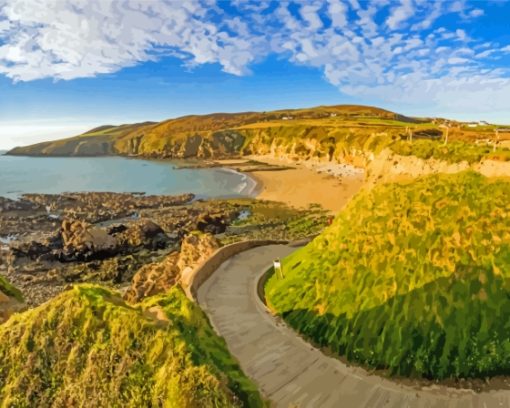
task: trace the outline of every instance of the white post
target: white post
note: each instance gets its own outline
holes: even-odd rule
[[[281,278],[282,280],[284,277],[283,270],[279,259],[276,259],[273,264],[274,269],[276,276]]]

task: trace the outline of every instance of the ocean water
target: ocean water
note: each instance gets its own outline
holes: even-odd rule
[[[193,193],[199,198],[253,196],[256,185],[255,181],[249,177],[237,172],[220,168],[198,169],[175,169],[176,163],[168,161],[154,161],[116,157],[70,158],[21,157],[0,155],[0,196],[16,198],[25,193],[53,193],[99,191],[124,192],[143,192],[147,194],[170,194]]]

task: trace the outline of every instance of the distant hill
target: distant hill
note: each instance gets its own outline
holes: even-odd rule
[[[255,386],[246,378],[233,358],[229,354],[224,341],[215,334],[204,315],[197,306],[187,299],[179,288],[175,288],[165,295],[154,297],[137,306],[126,305],[116,293],[97,286],[84,285],[77,286],[35,309],[13,316],[5,323],[0,325],[0,400],[4,406],[43,407],[60,407],[83,406],[106,407],[262,407],[263,403]]]
[[[484,378],[489,376],[510,374],[510,338],[509,334],[510,308],[510,224],[509,210],[510,183],[486,178],[477,173],[469,171],[456,174],[428,176],[409,183],[379,185],[358,195],[325,231],[308,245],[283,260],[284,279],[273,276],[266,285],[267,303],[292,326],[321,345],[351,361],[359,362],[374,368],[385,369],[396,375],[437,379],[448,378]]]
[[[338,105],[262,112],[218,113],[203,115],[191,115],[155,123],[148,122],[116,126],[108,125],[95,128],[83,134],[65,139],[12,149],[8,154],[15,155],[48,156],[93,156],[116,155],[152,158],[196,158],[207,159],[240,157],[246,155],[272,155],[304,160],[332,160],[364,166],[377,154],[388,146],[396,152],[424,157],[438,157],[457,162],[466,159],[471,162],[486,158],[507,161],[510,155],[500,150],[495,155],[491,144],[496,142],[496,125],[467,124],[435,118],[412,118],[375,107],[352,105]],[[510,143],[510,132],[500,132],[497,141],[503,143]],[[450,145],[444,149],[443,140],[447,133]],[[419,139],[425,142],[418,145],[411,143]],[[400,140],[410,141],[399,145]]]
[[[294,109],[263,112],[221,113],[205,115],[191,115],[156,123],[149,122],[117,126],[107,125],[95,128],[83,134],[66,139],[41,143],[30,146],[16,148],[10,151],[10,155],[75,156],[120,155],[137,155],[149,157],[176,157],[180,158],[193,157],[221,157],[252,152],[257,149],[251,142],[259,136],[271,132],[273,137],[289,137],[284,133],[297,133],[302,137],[314,130],[325,137],[334,129],[365,128],[369,133],[387,127],[399,128],[409,123],[421,123],[418,119],[410,118],[379,108],[364,106],[340,105],[338,106],[323,106],[306,109]]]

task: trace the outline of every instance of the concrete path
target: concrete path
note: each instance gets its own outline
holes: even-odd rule
[[[275,245],[256,248],[237,255],[225,262],[198,290],[198,301],[209,317],[216,331],[226,339],[230,351],[239,361],[245,373],[258,384],[263,394],[278,407],[356,408],[361,407],[379,408],[388,407],[441,407],[476,408],[510,407],[510,391],[495,391],[478,394],[468,390],[458,390],[442,387],[432,387],[421,389],[401,385],[388,379],[369,374],[361,368],[349,367],[336,359],[328,357],[301,339],[295,332],[269,313],[256,294],[257,281],[277,257],[284,257],[296,249],[288,246]]]

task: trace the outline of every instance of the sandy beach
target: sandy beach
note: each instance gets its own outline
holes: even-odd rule
[[[361,188],[364,183],[364,171],[348,165],[328,163],[312,163],[308,162],[298,163],[261,156],[253,156],[249,159],[273,165],[294,167],[288,170],[266,171],[253,171],[248,174],[259,182],[259,193],[256,198],[284,202],[298,208],[305,208],[314,203],[320,204],[324,208],[335,213],[341,210],[346,204]]]

